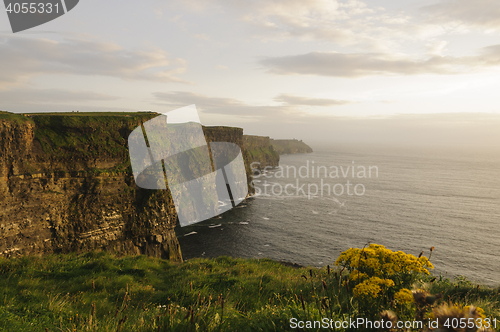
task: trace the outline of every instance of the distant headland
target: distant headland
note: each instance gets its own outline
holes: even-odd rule
[[[281,155],[301,153],[311,153],[313,152],[312,148],[305,143],[301,140],[293,139],[271,139],[270,142],[277,152]]]

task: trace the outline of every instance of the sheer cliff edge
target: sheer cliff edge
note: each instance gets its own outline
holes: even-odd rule
[[[0,112],[0,256],[20,256],[24,255],[105,250],[119,254],[143,254],[182,262],[181,252],[174,230],[177,223],[177,215],[169,190],[145,190],[137,187],[131,172],[127,144],[127,138],[131,131],[142,123],[158,115],[150,112],[128,113],[114,113],[17,114]],[[226,127],[203,127],[207,142],[223,141],[235,143],[242,147],[249,184],[252,179],[250,164],[255,161],[263,166],[279,164],[279,155],[270,143],[269,137],[245,136],[242,128]],[[253,188],[249,185],[249,193],[253,194]]]

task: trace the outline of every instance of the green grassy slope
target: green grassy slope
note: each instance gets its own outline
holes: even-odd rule
[[[287,266],[267,259],[235,259],[224,257],[213,259],[194,259],[181,264],[175,264],[168,261],[140,256],[119,258],[103,253],[89,253],[81,255],[54,255],[41,258],[27,257],[16,259],[0,259],[0,331],[285,331],[290,330],[290,319],[294,317],[300,320],[312,320],[326,317],[341,320],[356,316],[356,309],[352,301],[352,292],[342,285],[339,271],[332,269],[329,274],[326,267],[320,270]],[[421,281],[432,291],[442,292],[444,300],[452,302],[464,302],[480,305],[487,314],[498,318],[498,289],[477,286],[462,279],[452,281],[440,278],[429,285],[429,278]]]

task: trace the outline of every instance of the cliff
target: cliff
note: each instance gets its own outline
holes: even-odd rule
[[[291,139],[293,140],[281,139],[270,139],[270,143],[274,148],[281,155],[287,154],[304,153],[312,153],[313,151],[311,147],[310,147],[301,140]]]
[[[140,189],[136,186],[130,167],[127,144],[127,138],[131,131],[142,123],[154,117],[157,113],[86,113],[18,115],[2,112],[0,119],[0,256],[74,252],[93,250],[105,250],[121,254],[143,254],[179,261],[183,260],[174,230],[177,220],[175,208],[169,191]],[[227,141],[243,146],[243,132],[242,128],[220,127],[205,127],[204,131],[208,142],[217,141]],[[247,178],[251,179],[249,164],[246,158]]]
[[[259,169],[261,170],[268,166],[273,167],[279,166],[279,154],[271,144],[271,139],[268,137],[249,135],[243,135],[243,146],[246,154],[246,158],[251,166],[255,169]]]

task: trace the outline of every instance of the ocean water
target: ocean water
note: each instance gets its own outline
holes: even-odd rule
[[[176,229],[184,259],[227,255],[235,257],[263,257],[319,267],[333,264],[341,252],[351,247],[362,247],[369,243],[381,244],[392,250],[401,250],[418,256],[422,250],[427,257],[431,247],[435,247],[430,261],[435,265],[434,273],[451,277],[463,275],[474,281],[492,285],[500,285],[500,173],[500,153],[496,150],[469,148],[411,148],[313,145],[314,153],[281,156],[280,164],[285,172],[279,173],[280,169],[266,172],[256,179],[254,185],[259,193],[219,217],[190,226]]]

